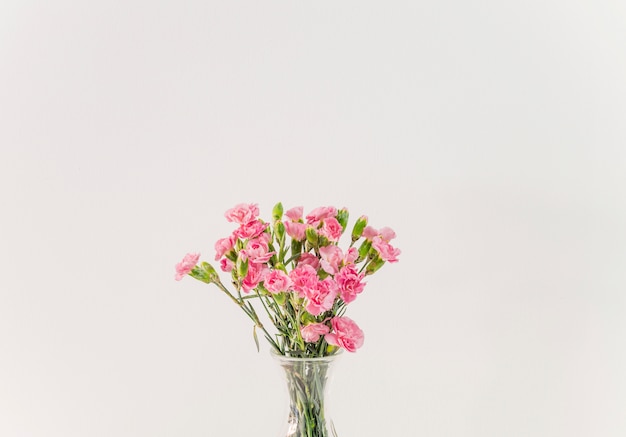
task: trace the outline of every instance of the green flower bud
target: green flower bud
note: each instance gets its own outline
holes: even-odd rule
[[[258,284],[256,288],[257,288],[261,295],[269,295],[270,293],[264,286],[264,285],[262,282]]]
[[[292,257],[300,254],[302,250],[302,242],[296,240],[292,240],[291,243],[291,255]]]
[[[207,275],[211,280],[213,283],[218,277],[218,275],[216,271],[212,265],[207,262],[202,261],[204,262],[201,263],[201,267],[204,272],[206,272]]]
[[[307,227],[306,232],[306,241],[314,247],[317,247],[319,242],[319,237],[316,231],[313,227]]]
[[[342,233],[346,229],[349,218],[349,213],[347,209],[343,208],[337,212],[337,214],[336,218],[342,227]]]
[[[274,207],[272,213],[273,219],[276,223],[276,221],[280,221],[283,215],[283,207],[282,203],[278,202]]]
[[[314,316],[307,312],[308,311],[303,311],[301,318],[301,321],[303,325],[307,325],[312,323],[316,323],[317,321]]]
[[[247,258],[244,260],[240,257],[239,256],[236,262],[236,268],[237,276],[242,279],[247,275],[248,267],[248,262]]]
[[[365,240],[361,245],[359,249],[359,259],[363,259],[366,258],[371,248],[371,241]]]
[[[283,222],[277,221],[274,226],[274,231],[276,238],[276,239],[279,243],[280,247],[284,245],[285,237],[285,227]]]
[[[367,264],[366,271],[366,275],[370,275],[374,273],[382,267],[385,263],[384,259],[378,258],[374,258]]]
[[[208,284],[213,283],[217,283],[219,280],[219,276],[215,270],[210,264],[206,262],[202,262],[199,266],[195,266],[189,274],[194,278]]]
[[[283,271],[284,273],[288,273],[286,267],[281,263],[277,263],[274,265],[274,269]]]
[[[285,304],[287,298],[287,294],[283,292],[279,293],[277,293],[272,295],[274,300],[277,304],[281,306]]]
[[[326,349],[327,355],[331,355],[335,353],[339,348],[340,347],[329,345],[328,345]]]
[[[353,242],[354,242],[360,238],[368,222],[368,217],[364,215],[363,214],[356,222],[353,228],[351,236]]]

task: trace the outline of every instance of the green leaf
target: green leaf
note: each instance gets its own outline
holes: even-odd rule
[[[253,328],[253,337],[256,345],[257,351],[258,352],[260,352],[260,346],[256,330],[257,326],[258,325],[254,325]]]
[[[331,418],[330,423],[331,430],[333,437],[338,437],[338,435],[337,433],[333,422]]]

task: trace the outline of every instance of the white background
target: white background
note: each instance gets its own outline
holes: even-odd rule
[[[217,289],[190,279],[175,283],[173,266],[188,252],[198,251],[211,261],[214,241],[232,232],[222,213],[239,202],[258,203],[267,219],[274,204],[348,207],[353,219],[365,213],[375,227],[390,226],[396,230],[402,259],[376,273],[348,313],[366,332],[364,348],[341,359],[333,383],[334,418],[340,437],[420,436],[533,437],[622,436],[626,434],[626,6],[620,1],[273,1],[0,1],[0,437],[62,437],[277,436],[283,417],[283,383],[265,343],[257,354],[249,321]]]

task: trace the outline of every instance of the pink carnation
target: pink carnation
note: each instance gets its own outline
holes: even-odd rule
[[[343,259],[343,253],[340,247],[333,245],[327,245],[329,246],[320,247],[319,251],[321,258],[320,264],[324,271],[332,275],[336,274],[338,272],[339,266]]]
[[[370,226],[366,226],[363,232],[362,236],[368,240],[372,241],[376,237],[380,237],[383,241],[388,242],[395,238],[396,236],[395,232],[389,227],[384,227],[378,230]]]
[[[284,222],[286,233],[293,239],[299,241],[303,241],[306,237],[306,231],[307,225],[303,223],[286,221]]]
[[[185,255],[182,261],[176,264],[175,269],[176,271],[175,280],[179,281],[186,275],[191,272],[196,265],[199,259],[200,255],[199,253],[189,253]]]
[[[329,327],[323,323],[312,323],[301,328],[301,335],[305,342],[313,343],[318,341],[321,335],[327,334],[331,331]]]
[[[396,236],[395,232],[390,228],[388,227],[384,227],[379,230],[379,234],[384,241],[388,242],[395,238]]]
[[[264,223],[260,220],[255,220],[242,224],[236,231],[235,229],[234,235],[241,239],[248,239],[257,237],[263,233],[268,226],[268,224]]]
[[[338,287],[335,281],[330,277],[328,277],[323,280],[317,282],[317,287],[307,289],[305,295],[307,299],[306,310],[312,315],[317,316],[326,311],[330,310],[333,306],[336,297],[338,293]]]
[[[234,267],[235,266],[233,262],[227,258],[222,258],[220,261],[220,267],[222,271],[227,272],[231,272]]]
[[[350,264],[343,267],[335,277],[337,283],[339,288],[339,293],[342,299],[345,303],[349,303],[355,300],[357,295],[362,292],[366,284],[363,282],[364,274],[359,274],[355,265],[354,264]]]
[[[372,241],[372,246],[378,253],[381,259],[388,262],[393,263],[398,261],[398,257],[401,253],[400,249],[394,248],[392,245],[385,241],[380,237],[375,237]]]
[[[377,230],[369,225],[364,228],[362,235],[366,240],[370,240],[370,241],[375,237],[379,235],[378,230]]]
[[[264,285],[267,290],[272,293],[279,293],[287,291],[291,288],[292,282],[289,276],[281,270],[273,270],[267,274],[264,280]]]
[[[334,207],[318,207],[309,213],[306,217],[306,222],[311,225],[316,226],[321,221],[327,218],[334,217],[337,215],[337,209]]]
[[[285,216],[289,218],[292,222],[297,222],[301,220],[302,220],[303,214],[303,206],[298,206],[300,207],[296,207],[292,208],[284,213]]]
[[[234,222],[240,224],[244,224],[256,219],[259,214],[259,209],[257,204],[237,204],[234,208],[232,208],[226,211],[225,216],[228,222]]]
[[[304,265],[309,265],[315,269],[316,271],[318,270],[320,266],[320,262],[318,257],[310,253],[301,253],[297,261],[297,265],[299,266]]]
[[[228,252],[233,249],[235,242],[235,237],[232,235],[228,237],[220,239],[215,243],[215,247],[216,253],[215,260],[218,260]]]
[[[343,229],[341,225],[335,217],[331,217],[324,220],[321,228],[319,232],[322,236],[326,237],[329,241],[333,242],[337,242],[340,238],[343,232]]]
[[[309,265],[299,265],[290,272],[289,276],[292,281],[294,290],[304,297],[309,291],[317,286],[318,278],[317,273],[315,269]]]
[[[258,264],[250,263],[248,267],[247,275],[242,282],[242,287],[243,291],[247,293],[256,287],[257,287],[260,282],[264,280],[265,276],[269,273],[269,269],[263,264]]]
[[[270,252],[268,247],[270,236],[264,233],[257,238],[251,240],[247,243],[246,248],[241,252],[245,252],[245,256],[253,263],[266,263],[275,253],[274,251]]]
[[[336,317],[331,320],[332,331],[334,332],[325,335],[325,340],[331,345],[341,347],[350,352],[354,352],[363,345],[364,340],[364,336],[363,332],[354,321],[347,317]]]
[[[358,257],[358,251],[355,247],[351,247],[345,255],[343,260],[343,264],[345,265],[353,263]]]

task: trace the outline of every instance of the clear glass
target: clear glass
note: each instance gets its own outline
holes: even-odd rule
[[[272,356],[278,361],[284,371],[288,395],[288,418],[279,437],[338,437],[332,420],[327,397],[327,391],[335,364],[341,352],[328,357],[314,358],[305,358],[285,357],[272,351]]]

